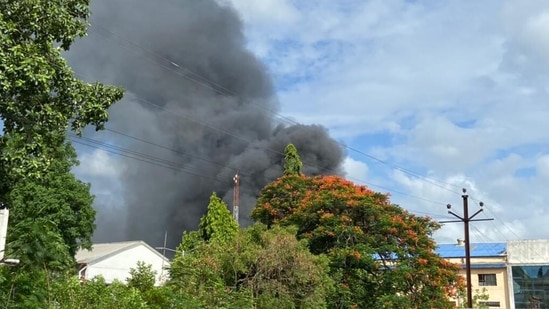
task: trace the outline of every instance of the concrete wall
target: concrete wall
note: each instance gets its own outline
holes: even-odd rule
[[[86,273],[86,278],[91,279],[99,275],[103,276],[107,283],[111,283],[116,279],[123,282],[130,276],[130,268],[137,268],[137,263],[141,261],[151,265],[153,270],[156,271],[156,285],[159,285],[167,275],[167,271],[162,268],[169,266],[169,262],[165,261],[159,256],[143,245],[140,245],[124,251],[93,264],[89,264]]]
[[[508,295],[508,290],[509,282],[507,274],[507,269],[505,266],[494,268],[487,265],[494,264],[505,264],[505,256],[499,257],[487,257],[471,258],[471,264],[475,267],[471,269],[471,280],[473,297],[476,293],[476,289],[482,292],[483,288],[486,288],[486,292],[489,296],[489,301],[496,301],[500,302],[500,308],[509,308],[510,303]],[[479,286],[478,274],[496,274],[496,286]],[[465,265],[465,258],[453,258],[448,260],[459,265]],[[460,269],[459,274],[466,279],[466,269]],[[484,263],[487,267],[481,267]]]
[[[542,239],[544,240],[515,240],[507,242],[507,248],[508,264],[518,264],[522,265],[535,264],[549,264],[549,240]]]

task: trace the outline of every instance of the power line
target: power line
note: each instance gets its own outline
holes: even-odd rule
[[[522,238],[510,227],[492,211],[489,208],[488,210],[493,217],[497,219],[496,220],[500,221],[502,225],[510,231],[513,235],[517,237],[517,239],[518,239]],[[472,198],[470,198],[474,201],[478,203],[480,203],[481,202],[476,199]]]
[[[200,160],[211,163],[220,167],[225,167],[238,172],[239,168],[227,165],[211,160],[204,158],[205,157],[190,154],[180,151],[152,142],[131,135],[109,128],[105,128],[105,130],[125,137],[144,143],[163,149],[167,150],[182,156]],[[246,175],[246,173],[241,173],[242,175]]]
[[[79,137],[75,136],[71,136],[71,141],[81,145],[101,150],[110,153],[160,167],[176,171],[215,181],[225,182],[221,180],[215,177],[205,175],[195,171],[189,170],[174,162],[162,159],[130,150],[88,138]]]
[[[98,148],[105,150],[110,149],[109,153],[119,154],[123,156],[174,170],[181,171],[181,167],[176,163],[172,161],[168,161],[154,156],[148,155],[125,148],[96,140],[86,137],[79,137],[75,135],[72,135],[73,138],[79,138],[99,146],[95,148]],[[360,183],[364,183],[371,187],[375,187],[384,190],[386,190],[392,194],[398,194],[426,202],[438,205],[444,205],[443,203],[410,194],[375,184],[353,177],[346,177]],[[197,156],[190,155],[165,146],[112,129],[106,128],[105,130],[134,140],[148,144],[185,156],[197,158]],[[205,161],[210,162],[219,166],[237,170],[241,176],[250,176],[249,173],[241,173],[239,168],[222,164],[204,158],[198,158]],[[88,146],[93,146],[84,143],[81,141],[72,139],[74,142]],[[119,152],[128,153],[142,158],[136,158],[128,155],[120,154]],[[190,171],[195,175],[199,172]],[[433,215],[435,214],[425,213],[424,214]],[[276,152],[282,155],[284,153]],[[420,213],[419,211],[415,211],[413,212]],[[147,102],[147,103],[154,104],[154,103]],[[161,107],[156,105],[154,106]]]
[[[187,67],[177,63],[170,59],[154,51],[148,49],[130,40],[119,35],[107,28],[100,25],[96,25],[110,36],[119,40],[118,44],[135,53],[140,53],[152,63],[170,71],[175,74],[196,83],[213,90],[224,95],[237,97],[245,102],[250,103],[250,101],[242,97],[237,93],[214,81],[200,74],[195,72]],[[297,122],[288,117],[281,114],[271,109],[255,104],[250,104],[250,106],[264,110],[291,124],[297,124]],[[107,35],[96,30],[92,27],[89,32],[95,32],[99,35],[108,38]],[[120,44],[120,41],[124,42],[132,48]],[[164,63],[160,63],[154,60],[164,61]],[[142,52],[137,51],[135,48],[136,48]]]
[[[99,25],[95,25],[101,29],[112,37],[118,39],[119,45],[127,48],[133,52],[139,53],[154,64],[166,69],[174,73],[179,76],[226,95],[237,97],[247,102],[249,101],[241,97],[233,91],[197,73],[182,65],[177,63],[154,51],[147,49],[140,45],[117,34],[111,30]],[[461,194],[448,188],[438,183],[442,183],[459,189],[459,186],[451,183],[432,179],[403,167],[385,161],[338,141],[336,141],[340,146],[365,156],[380,163],[422,180],[430,184],[455,194]],[[259,107],[276,116],[283,119],[292,124],[298,124],[297,122],[283,115],[272,110],[256,104],[250,104],[250,106]],[[95,30],[98,35],[108,38],[105,34],[100,31]],[[133,48],[129,48],[120,42],[122,41]],[[157,62],[159,60],[167,64]],[[94,29],[92,26],[92,33]],[[192,75],[193,77],[189,76],[188,74]]]
[[[184,119],[218,132],[222,133],[240,140],[249,144],[253,144],[255,140],[248,139],[233,133],[227,130],[216,127],[208,124],[203,121],[195,119],[187,115],[180,115]],[[323,172],[338,172],[335,169],[326,167],[319,166],[318,164],[313,164],[306,160],[302,160],[305,164],[310,166],[314,166]],[[165,107],[154,103],[142,98],[136,97],[136,101],[142,102],[158,109],[166,111]],[[284,157],[285,153],[269,147],[257,145],[257,148],[263,149],[268,151],[274,154]]]
[[[107,128],[105,130],[116,134],[148,144],[185,156],[196,158],[220,166],[235,170],[241,170],[240,168],[226,165],[210,160],[183,152],[152,142],[113,129]],[[386,190],[392,194],[397,194],[437,205],[444,205],[444,203],[431,200],[421,197],[382,186],[353,177],[346,176],[346,178],[354,180],[372,187],[375,187],[384,190]],[[180,116],[185,119],[210,129],[233,137],[248,143],[252,143],[253,141],[232,133],[232,132],[216,127],[210,125],[204,122],[185,115]],[[133,99],[140,102],[161,110],[166,110],[165,107],[149,101],[145,99],[135,96]],[[264,149],[280,156],[284,156],[284,153],[268,147],[262,147],[258,146],[258,148]],[[334,172],[336,170],[316,165],[316,167],[325,172]],[[251,176],[247,173],[240,172],[241,176],[246,177]],[[310,166],[315,166],[306,161],[302,161]],[[110,147],[115,147],[114,145],[110,145]],[[126,155],[122,155],[125,157],[130,157]],[[117,154],[116,152],[108,151]],[[424,214],[433,215],[429,213]],[[164,165],[158,165],[165,167]],[[76,142],[81,144],[81,142]]]

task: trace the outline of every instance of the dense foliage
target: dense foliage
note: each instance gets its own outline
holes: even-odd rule
[[[281,225],[298,225],[297,237],[308,241],[311,252],[315,254],[327,254],[330,259],[331,275],[336,284],[336,290],[330,298],[330,307],[335,308],[451,308],[448,300],[457,278],[457,268],[434,253],[435,243],[429,236],[440,226],[429,218],[416,216],[395,205],[391,204],[387,195],[375,192],[364,186],[359,186],[338,176],[319,176],[310,178],[302,175],[288,175],[280,178],[263,189],[252,217],[270,226]]]
[[[62,237],[63,241],[68,247],[69,256],[72,257],[80,247],[91,248],[91,239],[94,229],[95,211],[93,207],[93,197],[90,193],[90,185],[80,181],[71,173],[71,169],[78,163],[74,149],[68,144],[64,144],[55,151],[56,157],[50,160],[50,168],[40,179],[28,179],[15,183],[5,197],[10,207],[10,221],[15,227],[36,219],[50,221],[55,227],[55,231]],[[19,238],[20,234],[15,230],[10,230],[8,241]]]
[[[52,150],[63,142],[65,133],[69,127],[79,133],[88,123],[101,130],[108,117],[107,108],[122,97],[122,90],[97,83],[86,83],[77,78],[61,55],[64,50],[68,50],[73,40],[86,34],[87,20],[89,13],[89,0],[67,0],[59,1],[22,0],[18,1],[0,1],[0,114],[4,127],[4,139],[0,140],[0,151],[2,163],[7,176],[16,178],[27,177],[41,177],[43,171],[49,167]]]
[[[332,285],[327,272],[327,260],[322,256],[315,256],[308,252],[306,241],[298,241],[295,237],[295,230],[278,228],[268,230],[264,225],[257,224],[249,228],[242,230],[231,240],[224,242],[202,242],[190,252],[183,254],[178,254],[172,262],[170,269],[170,281],[167,285],[184,295],[191,295],[200,302],[202,308],[322,308],[326,306],[326,296]]]
[[[214,193],[210,196],[210,202],[209,202],[206,215],[201,218],[199,228],[202,238],[207,241],[227,241],[233,238],[236,234],[238,230],[238,225],[232,216],[226,204]]]
[[[303,164],[301,160],[296,147],[292,144],[288,144],[285,149],[285,156],[284,165],[283,172],[284,170],[284,175],[300,175],[301,173],[302,168]]]
[[[230,240],[238,233],[238,225],[231,214],[226,204],[214,193],[210,196],[210,200],[208,205],[206,214],[200,219],[199,229],[196,231],[185,231],[182,238],[182,242],[177,251],[182,252],[192,251],[201,242],[210,242],[222,243]]]
[[[72,130],[79,134],[85,126],[92,125],[101,130],[108,118],[108,108],[123,96],[121,89],[96,83],[89,83],[79,80],[61,55],[75,39],[85,35],[89,13],[89,0],[61,0],[57,1],[22,0],[18,1],[0,1],[0,115],[4,131],[0,139],[0,200],[11,208],[6,257],[20,259],[18,267],[0,267],[0,303],[2,308],[39,308],[50,307],[54,286],[74,270],[74,254],[79,247],[90,247],[95,217],[88,185],[77,180],[69,171],[77,163],[75,153],[71,146],[65,142],[67,130]]]
[[[8,230],[6,257],[20,259],[20,264],[16,267],[4,269],[4,282],[0,283],[0,287],[16,304],[25,304],[24,308],[32,307],[25,299],[30,296],[37,304],[45,301],[48,279],[73,270],[75,265],[74,256],[79,247],[91,248],[91,239],[94,229],[95,211],[92,206],[93,198],[90,194],[89,185],[77,180],[71,172],[71,168],[77,163],[75,150],[68,144],[64,144],[56,149],[55,158],[51,159],[50,168],[39,178],[26,178],[14,183],[10,191],[5,193],[5,198],[10,208],[10,224]]]

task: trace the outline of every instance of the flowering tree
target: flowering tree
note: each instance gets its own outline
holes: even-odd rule
[[[430,237],[440,225],[426,217],[418,217],[395,205],[390,203],[388,195],[375,192],[364,186],[357,185],[338,176],[324,176],[310,177],[295,174],[283,176],[264,188],[252,213],[252,218],[269,226],[278,225],[294,225],[298,227],[297,236],[308,240],[310,251],[315,254],[327,254],[331,263],[331,277],[336,283],[336,288],[329,300],[331,308],[452,308],[448,297],[452,296],[457,280],[457,267],[434,253],[435,243]]]

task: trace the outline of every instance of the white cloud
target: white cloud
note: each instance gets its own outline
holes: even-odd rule
[[[84,152],[80,153],[79,157],[80,165],[74,168],[74,172],[80,175],[85,178],[91,177],[108,178],[116,178],[119,174],[123,166],[121,166],[119,161],[107,152],[103,150],[99,149],[95,149],[90,152]]]
[[[94,236],[94,240],[99,242],[110,241],[124,241],[125,230],[126,226],[126,210],[123,206],[125,201],[120,193],[122,190],[122,186],[118,178],[125,168],[122,162],[115,156],[103,150],[94,148],[91,152],[88,147],[86,147],[76,144],[79,155],[78,157],[81,164],[73,169],[73,171],[77,178],[85,182],[92,184],[90,191],[95,198],[94,202],[94,206],[97,212],[96,217],[96,221],[97,227]]]
[[[443,2],[390,0],[350,1],[281,2],[279,9],[295,11],[296,19],[280,22],[275,18],[265,17],[262,21],[245,17],[249,45],[269,67],[280,89],[279,94],[284,113],[302,122],[324,124],[337,137],[355,148],[381,156],[385,160],[432,177],[432,181],[414,177],[364,157],[345,160],[345,167],[351,177],[362,178],[354,174],[360,161],[367,163],[367,179],[408,195],[393,194],[393,200],[404,207],[435,216],[446,216],[445,203],[451,203],[460,211],[460,188],[466,187],[471,197],[485,202],[486,216],[496,216],[495,222],[475,222],[474,238],[479,241],[545,237],[543,230],[529,227],[544,226],[549,216],[543,209],[549,201],[549,192],[543,187],[549,176],[549,131],[545,129],[549,118],[549,70],[549,1],[447,1]],[[462,225],[446,225],[436,237],[450,242],[462,236]],[[366,145],[361,137],[382,133],[383,139],[368,138]]]
[[[364,162],[356,160],[350,157],[346,157],[343,163],[343,167],[347,178],[355,182],[364,184],[367,178],[368,174],[368,166]]]
[[[537,159],[537,173],[540,177],[545,178],[549,178],[549,155],[544,155]]]

